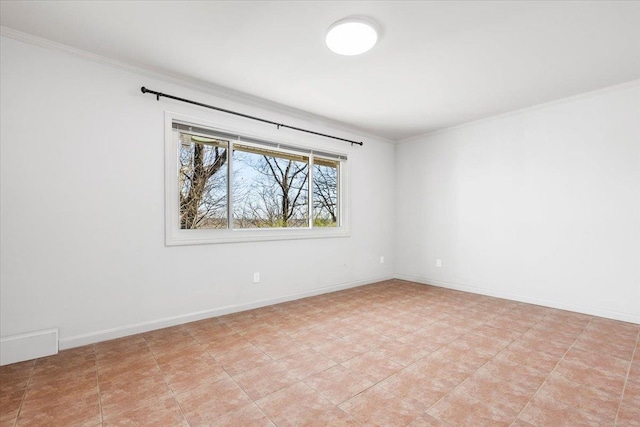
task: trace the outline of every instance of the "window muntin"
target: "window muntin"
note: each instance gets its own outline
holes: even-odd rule
[[[345,201],[348,193],[345,155],[327,152],[265,140],[201,124],[197,124],[189,117],[167,112],[166,165],[167,170],[166,187],[166,241],[167,245],[348,236],[348,211]],[[205,190],[194,215],[194,202],[184,203],[190,190],[204,181]]]

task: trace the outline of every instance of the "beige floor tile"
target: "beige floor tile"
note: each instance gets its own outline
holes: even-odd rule
[[[316,391],[302,382],[298,383],[276,392],[257,401],[257,405],[280,427],[285,426],[299,426],[323,414],[335,406]]]
[[[206,384],[188,391],[175,395],[175,397],[179,404],[186,418],[190,425],[210,425],[220,418],[231,412],[242,408],[250,404],[252,401],[246,394],[230,377],[212,384]]]
[[[338,405],[366,389],[374,385],[374,383],[353,373],[348,369],[339,364],[326,370],[308,377],[304,382],[334,404]]]
[[[173,397],[166,398],[153,402],[147,406],[119,414],[107,420],[103,423],[103,427],[128,426],[152,426],[175,427],[190,427],[183,415],[179,406]]]
[[[371,351],[355,357],[341,364],[352,372],[374,383],[381,381],[404,368],[404,366],[389,359],[379,352]]]
[[[339,405],[339,408],[353,417],[358,421],[366,425],[383,426],[404,426],[421,416],[423,411],[404,401],[378,386],[375,386],[368,389],[349,400]]]
[[[475,425],[490,426],[509,426],[515,419],[518,413],[502,408],[498,408],[491,406],[487,403],[467,394],[462,390],[455,389],[456,391],[446,396],[427,411],[427,414],[453,425],[460,426],[471,426]]]

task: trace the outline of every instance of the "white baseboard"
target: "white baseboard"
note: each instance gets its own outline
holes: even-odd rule
[[[40,331],[0,338],[0,365],[5,365],[9,364],[51,355],[58,353],[58,329],[51,329]]]
[[[130,325],[59,339],[59,346],[61,350],[77,347],[94,343],[164,328],[232,313],[239,312],[285,302],[351,288],[386,280],[393,279],[393,276],[384,276],[365,280],[355,281],[282,296],[243,304],[233,305],[176,316]]]
[[[633,323],[640,324],[640,315],[630,313],[620,312],[591,307],[548,300],[534,297],[526,296],[477,287],[413,276],[400,274],[396,274],[395,278],[414,282],[429,285],[495,297],[554,308],[586,314],[617,320]]]

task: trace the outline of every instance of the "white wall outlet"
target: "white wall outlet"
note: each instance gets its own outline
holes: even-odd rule
[[[385,260],[384,261],[384,256],[380,256],[380,264],[384,264]]]
[[[438,267],[438,268],[442,267],[442,263],[441,259],[437,259],[436,262],[436,267]]]
[[[253,282],[255,283],[259,283],[260,281],[260,274],[259,272],[255,272],[253,276]]]

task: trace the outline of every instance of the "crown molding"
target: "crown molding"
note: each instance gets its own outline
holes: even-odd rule
[[[234,102],[239,102],[289,116],[297,119],[314,122],[328,126],[335,130],[352,133],[358,136],[395,145],[396,141],[371,133],[363,129],[349,125],[345,123],[282,104],[216,84],[155,68],[144,66],[107,57],[47,39],[6,27],[0,25],[0,35],[6,37],[29,44],[72,55],[87,60],[111,66],[119,69],[193,89]]]
[[[636,79],[627,82],[593,90],[575,95],[522,108],[460,124],[432,131],[402,139],[395,141],[398,145],[422,140],[439,134],[446,133],[468,127],[523,114],[551,107],[570,103],[584,99],[602,95],[608,93],[640,86],[640,79]]]

